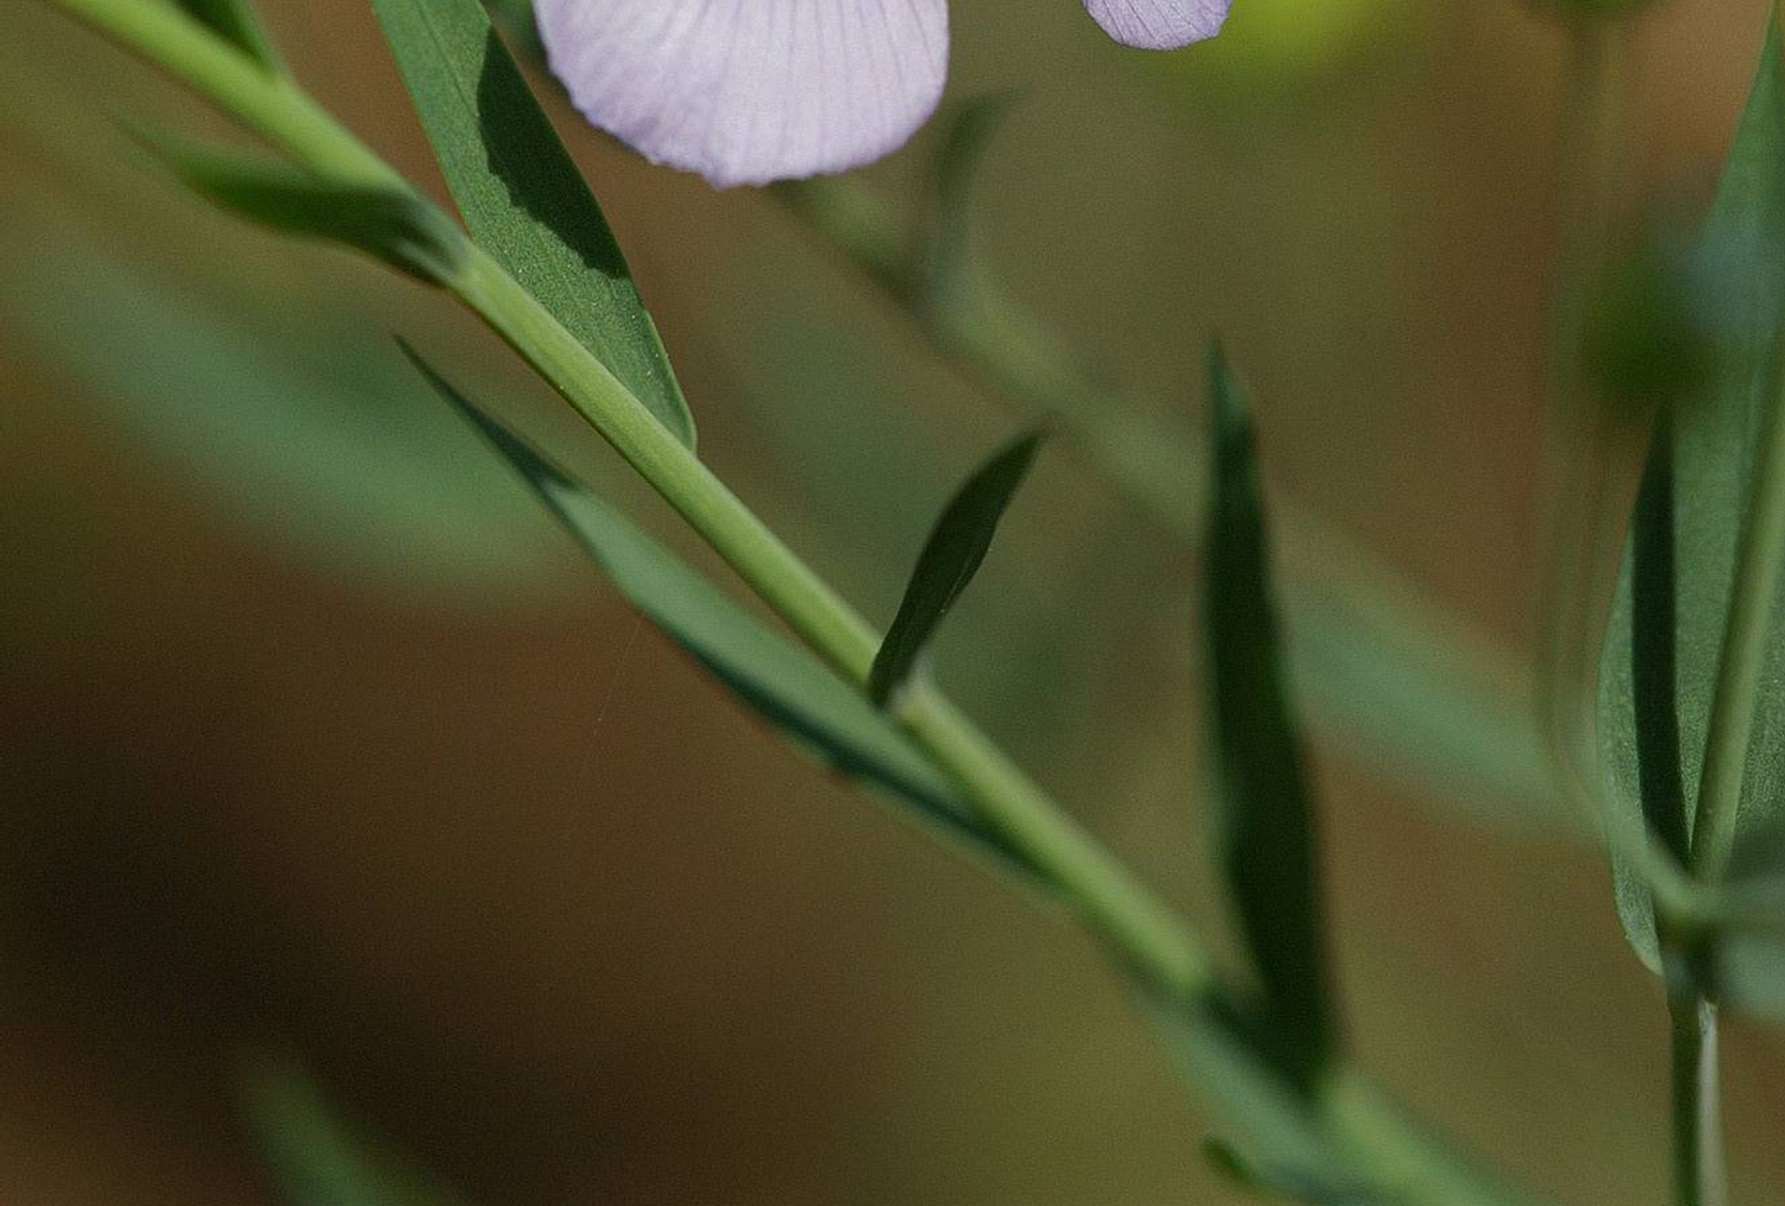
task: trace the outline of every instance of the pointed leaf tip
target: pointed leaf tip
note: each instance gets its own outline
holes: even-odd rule
[[[943,619],[974,577],[989,550],[1001,517],[1026,477],[1047,430],[1038,427],[1013,439],[984,463],[957,492],[936,523],[919,558],[894,621],[876,657],[869,676],[868,695],[875,704],[883,707],[909,678]]]

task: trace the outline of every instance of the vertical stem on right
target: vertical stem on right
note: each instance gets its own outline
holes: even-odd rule
[[[1697,994],[1688,999],[1673,999],[1670,1008],[1672,1027],[1673,1170],[1677,1202],[1682,1206],[1727,1206],[1727,1183],[1722,1140],[1716,1006]]]

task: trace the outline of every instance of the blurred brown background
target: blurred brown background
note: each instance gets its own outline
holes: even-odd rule
[[[436,298],[333,250],[287,245],[181,198],[116,129],[119,114],[217,133],[221,123],[36,3],[10,3],[0,58],[0,968],[0,1202],[238,1203],[269,1200],[231,1099],[229,1056],[244,1043],[294,1049],[345,1102],[485,1203],[1225,1202],[1196,1152],[1207,1126],[1092,946],[1064,919],[996,882],[785,748],[631,614],[470,438],[414,388],[384,335],[402,332],[669,533],[662,516],[481,330]],[[1528,640],[1542,300],[1552,252],[1560,32],[1513,0],[1243,0],[1220,43],[1163,59],[1120,52],[1068,0],[958,0],[953,93],[1018,88],[1023,100],[987,158],[976,231],[990,265],[1139,396],[1192,416],[1203,337],[1219,326],[1258,395],[1271,489],[1332,520],[1516,651]],[[1533,1185],[1571,1203],[1662,1201],[1667,1164],[1665,1017],[1657,989],[1622,946],[1601,859],[1569,842],[1468,824],[1320,742],[1334,916],[1349,1017],[1365,1062],[1422,1109]],[[886,620],[931,514],[949,487],[1014,420],[772,200],[648,168],[558,109],[677,357],[710,461],[875,617]],[[1221,922],[1203,853],[1192,555],[1161,536],[1069,453],[1049,457],[939,651],[941,678],[1108,839],[1214,930]],[[1641,23],[1630,61],[1631,213],[1702,205],[1747,88],[1765,0],[1672,0]],[[365,4],[265,0],[297,73],[373,144],[438,194],[438,177]],[[1738,1196],[1785,1183],[1776,1137],[1785,1077],[1775,1034],[1739,1023],[1729,1036],[1729,1093]],[[890,198],[907,197],[918,150],[870,173]],[[339,383],[394,399],[385,411],[339,403]],[[260,395],[229,392],[264,368]]]

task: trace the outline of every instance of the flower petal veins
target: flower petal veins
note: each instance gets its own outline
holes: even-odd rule
[[[1089,13],[1112,38],[1125,45],[1145,49],[1172,49],[1215,36],[1221,30],[1232,0],[1084,0]]]
[[[700,173],[718,186],[748,184],[845,170],[869,162],[900,146],[932,114],[947,77],[948,0],[536,0],[539,28],[554,70],[583,114],[654,161]]]

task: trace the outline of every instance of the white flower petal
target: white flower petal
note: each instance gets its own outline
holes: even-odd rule
[[[1215,36],[1220,30],[1227,16],[1232,0],[1084,0],[1089,13],[1110,36],[1124,45],[1146,49],[1173,49]]]
[[[752,184],[845,170],[877,159],[901,145],[931,114],[945,85],[948,35],[947,0],[535,0],[538,23],[552,66],[582,113],[656,162],[701,173],[716,185]]]

